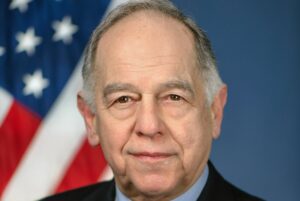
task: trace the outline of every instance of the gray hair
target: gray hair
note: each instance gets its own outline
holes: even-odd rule
[[[194,37],[195,43],[195,48],[197,57],[197,61],[203,81],[204,86],[204,90],[206,97],[206,101],[208,105],[212,104],[215,95],[221,87],[223,83],[218,73],[215,57],[211,47],[210,42],[203,30],[199,27],[196,24],[193,20],[186,16],[179,10],[168,0],[134,0],[121,5],[111,11],[99,25],[95,29],[91,37],[84,55],[84,61],[82,73],[83,81],[83,97],[92,110],[95,111],[95,99],[94,90],[96,83],[93,71],[98,42],[107,30],[119,21],[129,15],[138,11],[149,10],[157,11],[182,23],[190,30]]]

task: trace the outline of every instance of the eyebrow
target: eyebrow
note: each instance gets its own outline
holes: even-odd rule
[[[182,90],[187,91],[193,96],[195,95],[194,90],[193,90],[191,85],[188,81],[184,80],[169,80],[171,81],[167,81],[167,82],[162,84],[159,88],[161,90],[177,89],[181,89]]]
[[[180,89],[186,91],[187,91],[193,96],[195,95],[194,90],[193,90],[191,85],[188,81],[184,80],[172,80],[168,81],[159,85],[158,89],[160,90],[158,91],[164,91],[172,89]],[[106,86],[103,91],[103,97],[105,98],[110,94],[122,91],[128,91],[137,92],[139,91],[137,87],[131,84],[127,83],[111,83]]]
[[[126,83],[111,83],[113,84],[109,84],[104,88],[103,93],[103,97],[107,97],[109,95],[116,92],[125,91],[133,91],[135,92],[139,90],[134,86],[134,85]]]

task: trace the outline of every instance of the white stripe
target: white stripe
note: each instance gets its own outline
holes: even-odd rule
[[[81,143],[85,138],[85,130],[82,118],[81,118],[76,106],[76,95],[82,84],[80,73],[82,62],[80,62],[66,86],[43,122],[30,146],[24,156],[13,177],[10,181],[5,190],[2,197],[2,201],[30,201],[38,199],[45,196],[55,188],[57,184],[63,176],[67,167],[72,160],[75,154],[80,147]],[[112,5],[115,6],[123,1],[118,0],[116,1],[112,1],[109,9],[113,8]]]
[[[0,87],[0,126],[1,126],[11,106],[13,102],[13,99],[10,94]]]
[[[100,177],[99,180],[100,181],[107,181],[112,179],[113,177],[113,173],[110,167],[108,165],[103,171],[103,172]]]

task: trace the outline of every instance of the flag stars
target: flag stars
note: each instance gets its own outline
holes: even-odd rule
[[[71,19],[69,16],[65,16],[62,20],[63,21],[57,21],[53,22],[52,26],[55,31],[55,33],[53,36],[53,40],[56,41],[62,40],[65,44],[71,43],[72,41],[72,35],[78,31],[78,27],[76,25],[72,24]]]
[[[29,3],[33,0],[12,0],[12,1],[9,7],[11,10],[16,9],[20,9],[18,10],[22,13],[27,11],[28,7],[28,3]]]
[[[49,82],[48,79],[43,78],[42,73],[40,69],[37,69],[32,75],[28,74],[27,74],[23,77],[23,81],[25,84],[25,86],[23,90],[23,94],[26,95],[30,95],[32,94],[35,98],[39,98],[42,96],[43,90],[49,86]]]
[[[6,50],[5,49],[4,47],[0,46],[0,56],[4,55]]]
[[[29,56],[33,55],[35,52],[35,50],[36,46],[40,44],[42,40],[41,37],[37,37],[33,28],[32,27],[28,29],[27,30],[25,33],[19,32],[17,33],[16,38],[19,44],[17,46],[16,50],[17,52],[21,52],[25,51]]]

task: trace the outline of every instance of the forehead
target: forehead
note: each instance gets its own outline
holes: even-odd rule
[[[136,58],[143,58],[156,57],[168,55],[176,55],[185,56],[184,52],[194,56],[195,52],[194,39],[192,34],[185,25],[178,21],[157,11],[146,10],[144,11],[138,11],[127,16],[119,21],[107,30],[99,41],[96,54],[96,63],[103,61],[107,57],[113,57],[113,59],[120,59],[121,57],[126,55],[128,57],[133,56]]]
[[[183,74],[188,74],[184,77],[189,77],[194,74],[194,70],[197,65],[195,53],[194,39],[192,34],[185,25],[178,21],[155,11],[139,11],[120,20],[105,32],[99,42],[95,58],[95,65],[99,84],[103,86],[110,82],[129,80],[130,75],[136,77],[141,77],[145,75],[150,78],[149,82],[155,78],[152,77],[162,73],[166,76],[160,78],[164,79],[167,75],[179,77]],[[127,72],[144,72],[142,73],[129,73]],[[178,72],[176,76],[174,72]]]

